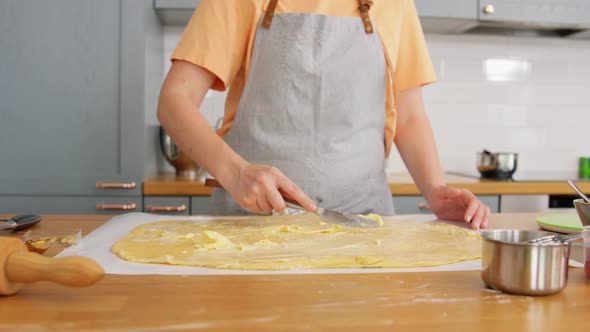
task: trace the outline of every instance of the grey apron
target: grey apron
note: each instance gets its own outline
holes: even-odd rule
[[[225,139],[231,148],[250,163],[271,165],[277,167],[320,206],[352,213],[377,213],[383,215],[395,214],[385,171],[384,132],[385,122],[386,65],[382,45],[377,34],[367,34],[360,18],[328,16],[315,14],[283,13],[274,15],[270,29],[257,26],[250,71],[233,124]],[[237,215],[251,213],[235,203],[229,194],[222,189],[215,189],[212,195],[212,214]]]

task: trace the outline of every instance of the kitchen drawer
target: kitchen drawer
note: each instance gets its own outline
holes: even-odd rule
[[[393,196],[393,201],[395,209],[396,214],[429,214],[433,212],[429,209],[425,199],[421,196]],[[499,196],[495,195],[479,195],[478,198],[485,204],[490,207],[492,213],[499,213]]]
[[[193,215],[206,215],[210,213],[210,208],[209,208],[211,197],[209,196],[192,196],[190,197],[191,205],[190,214]]]
[[[144,196],[144,212],[154,213],[158,214],[175,215],[188,215],[190,211],[190,196]]]
[[[142,200],[141,196],[114,197],[110,196],[0,196],[0,213],[12,214],[23,213],[48,214],[118,214],[142,211]]]

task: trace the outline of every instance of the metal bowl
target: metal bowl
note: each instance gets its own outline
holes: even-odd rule
[[[177,176],[193,179],[198,177],[202,171],[201,167],[179,149],[166,132],[166,130],[160,125],[159,132],[159,140],[161,151],[168,162],[175,168]]]
[[[518,153],[506,152],[493,153],[485,150],[482,152],[477,152],[477,168],[483,178],[502,179],[510,179],[517,169],[518,159]]]
[[[567,284],[568,272],[568,264],[570,252],[570,246],[566,244],[555,243],[542,245],[536,244],[524,244],[523,241],[554,234],[550,232],[521,230],[487,230],[482,232],[483,242],[481,278],[488,287],[507,293],[530,295],[549,295],[561,292]]]

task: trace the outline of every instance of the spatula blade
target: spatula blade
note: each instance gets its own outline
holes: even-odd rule
[[[364,228],[375,228],[380,227],[380,224],[374,220],[363,218],[359,216],[347,213],[332,210],[320,209],[315,212],[326,222],[345,226],[349,227]]]

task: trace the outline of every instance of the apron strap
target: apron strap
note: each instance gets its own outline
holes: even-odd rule
[[[369,14],[370,9],[373,4],[372,0],[359,0],[359,5],[360,15],[365,28],[365,32],[368,34],[372,34],[374,31],[371,20]],[[264,16],[262,23],[262,27],[266,28],[270,28],[274,15],[278,1],[279,0],[270,0],[266,10]]]
[[[372,0],[359,0],[359,6],[360,14],[362,21],[364,25],[366,34],[372,34],[374,31],[371,20],[369,15],[369,11],[371,7],[373,4]]]
[[[270,0],[262,22],[262,27],[266,28],[270,28],[274,14],[278,1],[279,0]]]

